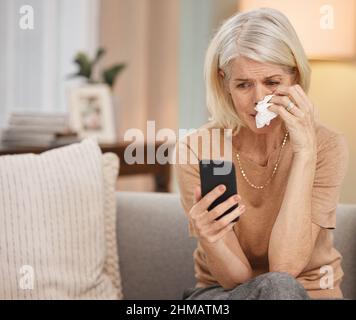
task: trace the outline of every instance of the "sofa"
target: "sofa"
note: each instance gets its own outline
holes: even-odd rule
[[[195,285],[193,258],[192,254],[196,246],[196,239],[188,236],[188,222],[180,203],[179,195],[174,193],[158,193],[124,192],[118,191],[116,195],[117,203],[117,234],[120,270],[121,274],[124,298],[128,300],[135,299],[139,300],[160,299],[168,300],[175,299],[181,300],[184,289]],[[337,226],[334,232],[335,247],[343,254],[342,266],[345,274],[342,287],[345,298],[356,299],[356,205],[340,204],[337,209]]]

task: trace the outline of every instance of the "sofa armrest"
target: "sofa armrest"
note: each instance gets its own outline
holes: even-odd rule
[[[339,204],[337,208],[337,224],[334,233],[336,249],[343,255],[342,266],[344,273],[344,277],[341,284],[341,288],[345,298],[356,299],[356,238],[355,234],[356,230],[356,205],[346,204]]]

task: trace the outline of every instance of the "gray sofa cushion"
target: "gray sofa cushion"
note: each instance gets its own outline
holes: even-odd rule
[[[192,255],[196,246],[196,239],[189,238],[187,221],[181,206],[178,194],[117,192],[117,212],[118,216],[117,223],[118,249],[120,257],[120,268],[125,299],[182,299],[184,288],[195,286],[193,259]],[[356,206],[346,205],[339,205],[337,213],[337,227],[335,231],[335,245],[343,255],[343,267],[345,275],[342,285],[343,292],[346,298],[356,299],[356,239],[355,235],[356,225]]]
[[[352,205],[340,204],[337,209],[337,223],[336,228],[334,232],[334,243],[336,248],[340,251],[343,256],[342,264],[343,270],[345,274],[342,283],[341,287],[345,298],[356,299],[356,205]]]
[[[195,286],[192,255],[197,243],[194,238],[189,238],[187,222],[180,205],[178,196],[174,194],[117,192],[117,208],[118,213],[117,224],[118,248],[123,290],[125,299],[181,299],[185,287]]]

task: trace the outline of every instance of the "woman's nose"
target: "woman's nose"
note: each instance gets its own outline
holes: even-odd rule
[[[255,105],[257,105],[257,103],[265,98],[265,96],[272,94],[271,90],[267,90],[264,86],[260,85],[257,85],[255,91],[256,89],[255,96]]]

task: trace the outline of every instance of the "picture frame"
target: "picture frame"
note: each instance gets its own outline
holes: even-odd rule
[[[94,84],[71,89],[70,91],[69,106],[70,104],[69,115],[70,126],[73,131],[77,132],[79,138],[95,137],[99,143],[106,144],[111,144],[117,141],[115,126],[115,120],[113,106],[113,102],[110,89],[106,84]]]

